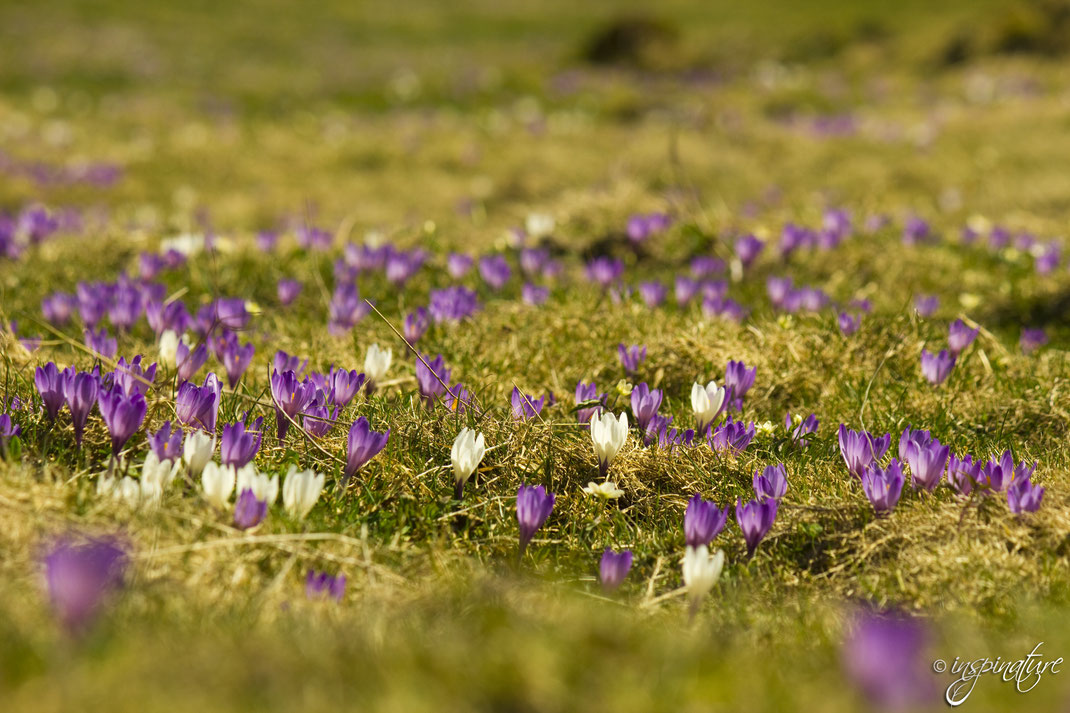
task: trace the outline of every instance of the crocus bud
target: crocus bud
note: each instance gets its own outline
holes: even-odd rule
[[[195,478],[199,476],[207,464],[213,457],[216,440],[214,436],[210,436],[206,432],[198,430],[192,430],[187,433],[183,448],[183,458],[189,469],[191,477]]]
[[[704,434],[721,413],[726,403],[726,390],[724,386],[718,387],[715,381],[711,381],[705,386],[698,383],[693,384],[691,394],[691,405],[696,418],[696,434]]]
[[[724,554],[722,550],[718,550],[711,556],[706,545],[687,546],[683,563],[683,580],[688,592],[692,617],[697,612],[701,602],[718,581],[723,567],[724,559]]]
[[[367,378],[367,387],[368,393],[373,393],[375,386],[385,376],[390,367],[392,359],[392,349],[382,349],[376,344],[372,344],[368,349],[364,364],[364,372]]]
[[[316,473],[312,470],[298,471],[296,466],[291,466],[283,485],[283,501],[285,509],[295,518],[304,519],[318,500],[324,487],[325,475]]]
[[[266,516],[268,508],[268,503],[257,498],[251,489],[244,489],[235,504],[234,517],[234,525],[240,529],[244,530],[252,528],[260,524]]]
[[[265,474],[258,472],[254,464],[251,463],[236,471],[236,492],[241,493],[244,489],[252,490],[257,499],[264,501],[268,506],[277,500],[279,489],[279,478],[277,474],[270,478]]]
[[[592,416],[590,424],[590,432],[596,456],[598,458],[600,473],[604,479],[611,463],[625,443],[628,433],[628,423],[627,414],[622,412],[618,417],[609,412]]]
[[[173,463],[169,460],[160,460],[154,452],[150,450],[147,455],[142,467],[140,481],[142,502],[156,502],[162,497],[163,493],[173,481],[179,469],[179,463]]]
[[[201,483],[203,495],[208,502],[220,510],[225,510],[229,499],[235,487],[236,481],[236,472],[232,465],[219,465],[210,461],[205,466],[201,474]]]
[[[617,589],[626,577],[631,567],[633,557],[630,550],[625,550],[619,553],[614,552],[611,548],[606,547],[600,562],[600,581],[604,590],[608,592]]]
[[[486,452],[484,435],[468,428],[464,428],[455,439],[451,451],[451,460],[453,468],[455,481],[455,499],[461,499],[464,485],[477,468]]]

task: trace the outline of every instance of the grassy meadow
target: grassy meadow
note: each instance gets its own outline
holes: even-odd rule
[[[589,2],[322,3],[47,0],[0,4],[0,214],[16,216],[33,204],[76,218],[0,264],[0,407],[21,430],[0,461],[0,711],[585,711],[857,711],[875,705],[851,678],[846,640],[857,612],[869,607],[916,616],[925,628],[924,661],[1026,656],[1041,641],[1047,659],[1070,653],[1070,283],[1065,260],[1045,273],[1020,235],[1063,247],[1070,208],[1070,9],[1057,3],[971,2]],[[265,416],[258,471],[284,475],[291,465],[327,475],[324,493],[305,519],[274,506],[258,528],[242,531],[181,478],[150,508],[98,495],[98,481],[113,468],[109,430],[94,410],[79,449],[68,412],[49,422],[34,382],[36,366],[115,367],[87,352],[77,311],[68,325],[49,324],[41,299],[138,272],[141,254],[157,254],[179,235],[208,235],[217,243],[151,278],[193,313],[220,297],[242,298],[251,317],[238,336],[256,351],[240,383],[222,390],[219,424]],[[646,447],[635,428],[608,473],[624,495],[605,502],[582,490],[599,476],[590,431],[575,419],[575,384],[594,381],[612,413],[631,412],[628,390],[642,381],[665,393],[661,413],[688,428],[693,382],[722,381],[730,359],[758,369],[738,419],[759,424],[753,443],[735,456],[707,447]],[[1037,512],[1012,514],[1006,499],[904,488],[896,509],[879,518],[840,454],[839,424],[892,436],[890,456],[909,425],[983,461],[1010,449],[1046,490]],[[380,387],[340,408],[327,435],[278,438],[269,376],[277,349],[308,360],[308,370],[362,369],[369,345],[391,347],[394,361]],[[41,558],[62,534],[119,535],[130,553],[124,584],[85,631],[66,632],[50,607]],[[399,334],[406,316],[455,283],[475,291],[481,308],[458,323],[432,324],[415,346],[430,359],[438,354],[474,397],[466,411],[421,401],[414,357]],[[327,332],[328,310],[348,243],[426,249],[426,262],[401,288],[373,269],[355,280],[376,308],[340,335]],[[694,492],[734,511],[712,545],[726,554],[720,579],[692,617],[681,575],[685,508]],[[750,311],[739,323],[674,300],[672,282],[700,255],[723,260],[727,295]],[[1026,694],[992,676],[982,677],[965,705],[974,710],[1065,710],[1070,703],[1070,674],[1051,675]],[[751,499],[753,472],[783,462],[789,482],[771,531],[749,558],[733,504]],[[533,280],[550,288],[545,304],[524,301],[516,231],[537,214],[555,223],[541,242],[561,271]],[[123,446],[121,471],[137,478],[151,432],[177,417],[175,372],[160,366],[142,427]],[[828,209],[848,211],[854,227],[835,249],[776,250],[787,222],[819,229]],[[516,492],[525,483],[557,494],[553,511],[518,562]],[[348,429],[359,416],[390,435],[387,447],[340,489]],[[918,367],[922,352],[943,350],[954,319],[980,328],[943,384],[931,385]],[[449,449],[463,426],[483,432],[488,451],[457,502]],[[771,306],[766,281],[781,276],[824,291],[830,305],[790,312]],[[505,255],[512,277],[496,291],[474,269],[457,279],[446,271],[449,253]],[[143,319],[118,337],[118,355],[157,361],[157,335]],[[633,567],[617,592],[598,586],[603,548],[632,550]],[[308,569],[346,575],[341,602],[306,598]],[[625,232],[631,214],[669,213],[671,227],[633,246]],[[614,292],[593,283],[583,267],[599,255],[621,260],[625,272]],[[535,419],[517,420],[509,408],[511,391],[555,396]],[[952,675],[931,673],[916,709],[941,709]],[[767,243],[752,266],[734,267],[736,239],[751,233]],[[786,413],[820,419],[804,447],[784,427]],[[618,344],[646,345],[647,359],[630,375],[617,357]],[[651,309],[633,291],[652,279],[669,287],[665,304]],[[931,226],[931,239],[904,245],[903,224],[918,216]],[[303,248],[296,235],[311,225],[330,234],[326,249]],[[866,300],[857,332],[845,335],[837,316]],[[305,285],[291,305],[282,306],[275,286],[284,277]],[[1029,352],[1019,342],[1024,328],[1043,329],[1049,343]],[[593,50],[614,25],[644,29]],[[89,165],[114,167],[112,180],[85,180]],[[919,315],[917,296],[939,297],[934,314]],[[224,369],[214,355],[191,381]],[[1004,246],[988,238],[997,225],[1014,237]],[[279,233],[271,250],[256,240],[262,230]]]

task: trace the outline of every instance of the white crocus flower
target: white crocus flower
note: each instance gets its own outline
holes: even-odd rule
[[[135,507],[140,503],[142,492],[142,488],[136,480],[126,475],[117,485],[112,493],[113,497],[131,507]]]
[[[468,428],[463,428],[454,441],[451,451],[451,459],[455,481],[455,499],[461,499],[464,485],[479,465],[486,452],[484,435]]]
[[[174,330],[166,330],[160,335],[158,346],[158,353],[160,363],[169,369],[174,370],[177,365],[177,351],[180,341],[179,335]]]
[[[252,490],[257,499],[272,505],[277,499],[279,490],[279,476],[276,474],[269,479],[266,474],[259,473],[252,462],[237,471],[236,479],[236,492],[239,496],[246,489]]]
[[[226,510],[229,499],[235,487],[236,479],[235,469],[229,465],[219,465],[211,461],[205,465],[201,475],[201,484],[203,493],[206,500],[218,509]]]
[[[545,213],[532,212],[526,218],[525,225],[526,231],[531,238],[539,238],[551,235],[555,229],[556,223],[553,216]]]
[[[143,494],[151,494],[153,499],[157,499],[170,485],[178,474],[179,464],[166,459],[161,461],[154,451],[150,450],[147,455],[142,467],[140,480]]]
[[[776,430],[776,426],[772,422],[767,420],[767,421],[761,423],[755,424],[755,431],[764,435],[769,435],[773,434]]]
[[[386,374],[390,367],[392,359],[392,351],[390,348],[382,349],[376,344],[372,344],[368,349],[364,364],[364,372],[367,380],[369,393],[374,390],[375,384],[379,382]]]
[[[706,545],[700,545],[696,547],[687,547],[683,563],[683,579],[688,591],[692,616],[697,612],[700,603],[718,581],[724,564],[724,551],[718,550],[711,556]]]
[[[623,491],[617,488],[615,484],[609,481],[604,482],[599,484],[592,481],[582,490],[586,493],[604,500],[617,499],[623,495]]]
[[[604,477],[608,471],[609,466],[626,442],[628,433],[628,422],[627,415],[624,411],[618,417],[607,411],[600,415],[596,413],[592,417],[590,423],[590,431],[595,453],[599,461],[600,474]]]
[[[318,500],[324,487],[325,474],[318,474],[311,470],[299,471],[295,466],[291,466],[283,485],[283,502],[286,509],[291,515],[299,519],[304,519]]]
[[[724,386],[718,387],[715,381],[710,381],[705,387],[699,383],[693,383],[691,394],[691,405],[697,421],[697,434],[704,434],[711,424],[717,419],[725,405],[726,397],[726,390]]]
[[[193,429],[188,432],[184,442],[183,457],[193,478],[198,477],[207,464],[212,459],[217,441],[214,435],[210,436],[202,430]]]

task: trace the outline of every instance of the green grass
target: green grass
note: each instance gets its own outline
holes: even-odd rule
[[[927,5],[664,3],[658,15],[680,29],[680,44],[654,69],[595,68],[576,59],[585,38],[608,18],[640,11],[641,4],[415,4],[408,8],[332,2],[314,11],[297,4],[71,2],[0,7],[0,152],[19,161],[116,161],[125,176],[115,187],[45,186],[11,175],[0,181],[0,206],[12,211],[31,201],[100,211],[84,234],[57,237],[0,266],[0,316],[47,340],[33,355],[4,338],[0,396],[34,400],[33,367],[48,360],[88,367],[76,327],[54,336],[40,326],[42,296],[137,269],[137,254],[198,225],[201,210],[231,247],[160,278],[193,309],[219,295],[242,295],[261,306],[245,336],[258,351],[241,387],[223,397],[221,423],[252,407],[274,427],[265,374],[275,348],[309,357],[311,368],[360,367],[368,344],[391,345],[396,360],[383,390],[350,404],[320,448],[267,436],[256,464],[271,473],[296,463],[338,476],[346,426],[360,415],[392,433],[389,445],[343,494],[331,487],[304,523],[274,510],[255,535],[242,535],[193,493],[175,487],[158,509],[134,511],[95,496],[95,478],[108,464],[108,436],[94,415],[83,454],[73,450],[69,420],[19,412],[21,454],[0,464],[0,705],[3,710],[308,710],[857,710],[866,704],[842,676],[840,646],[852,609],[863,602],[912,611],[931,622],[930,658],[1022,657],[1040,640],[1052,658],[1068,651],[1069,408],[1065,270],[1038,277],[1028,256],[958,245],[960,226],[977,217],[1061,241],[1068,203],[1065,72],[1047,57],[985,55],[939,70],[933,60],[956,27],[997,29],[1007,5],[997,2]],[[545,307],[522,306],[518,281],[493,294],[472,273],[462,282],[479,290],[484,309],[463,325],[431,328],[419,348],[444,357],[485,410],[461,415],[425,409],[415,394],[414,361],[386,323],[371,314],[345,339],[326,335],[326,304],[339,244],[377,230],[400,246],[424,245],[437,255],[402,293],[374,274],[359,284],[394,326],[446,279],[444,253],[503,248],[507,230],[535,211],[552,213],[565,273]],[[625,376],[615,355],[618,342],[646,344],[650,356],[634,379],[666,390],[666,412],[688,424],[690,383],[722,376],[729,358],[758,367],[746,418],[778,425],[733,460],[699,447],[670,455],[629,443],[611,473],[625,497],[603,505],[580,490],[598,475],[588,434],[573,423],[571,390],[581,378],[609,391]],[[617,306],[582,278],[582,255],[610,244],[627,263],[627,280],[672,279],[694,254],[730,255],[732,235],[749,230],[775,239],[786,220],[815,226],[830,204],[855,214],[924,215],[946,241],[904,248],[896,227],[853,238],[837,251],[776,259],[771,248],[729,295],[755,309],[744,326],[704,319],[697,305],[651,311],[635,302]],[[1015,518],[1002,499],[978,502],[908,490],[891,516],[877,519],[841,460],[834,431],[840,422],[895,436],[907,425],[926,427],[954,450],[985,458],[1011,447],[1018,460],[1040,460],[1036,480],[1048,489],[1038,514]],[[679,586],[685,501],[696,491],[723,504],[748,495],[755,468],[784,462],[791,485],[771,534],[750,561],[734,521],[714,543],[728,555],[723,578],[691,621]],[[87,636],[72,640],[57,629],[42,593],[39,553],[52,536],[67,530],[125,533],[135,552],[127,588]],[[856,336],[841,337],[832,312],[781,318],[767,307],[765,278],[786,273],[840,301],[868,297],[875,307]],[[968,703],[977,710],[1053,709],[1066,702],[1070,679],[1055,675],[1024,696],[986,677]],[[919,374],[920,349],[939,349],[957,316],[985,327],[944,386],[933,388]],[[559,496],[554,514],[517,565],[514,497],[520,483],[541,483]],[[453,500],[448,448],[462,425],[480,428],[491,447],[461,506]],[[287,233],[275,255],[257,251],[255,231],[302,219],[338,231],[331,254],[304,253]],[[679,222],[640,259],[611,240],[632,212],[671,209]],[[595,578],[603,547],[632,548],[636,565],[619,594],[603,597]],[[309,567],[347,574],[348,594],[339,606],[305,601],[302,576]],[[559,397],[540,420],[517,424],[507,409],[511,388]],[[786,121],[842,113],[857,117],[857,134],[820,138]],[[781,426],[786,410],[822,420],[808,448],[791,447]],[[1053,343],[1032,356],[1017,349],[1021,326],[1045,326]],[[284,275],[303,280],[306,290],[289,310],[278,309],[274,283]],[[120,341],[120,354],[155,353],[144,322]],[[150,402],[148,429],[174,416],[169,384]],[[939,314],[922,321],[910,306],[920,292],[940,295]],[[136,467],[145,452],[143,432],[130,441],[127,460]],[[420,92],[399,96],[400,72],[419,78]],[[856,28],[875,23],[886,30],[876,42]]]

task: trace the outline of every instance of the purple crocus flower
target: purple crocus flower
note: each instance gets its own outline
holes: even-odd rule
[[[145,395],[155,378],[157,367],[155,362],[147,368],[142,367],[142,356],[138,355],[128,364],[124,358],[120,358],[116,368],[113,373],[113,383],[127,394],[139,393]]]
[[[280,374],[277,370],[272,372],[271,381],[271,389],[277,417],[277,434],[280,441],[284,439],[288,431],[291,420],[296,420],[297,416],[306,408],[315,396],[317,391],[315,384],[309,379],[299,380],[294,371],[288,370]]]
[[[803,437],[816,432],[820,423],[815,414],[812,413],[804,419],[792,430],[792,420],[791,413],[787,412],[785,419],[785,429],[791,431],[791,436],[792,442],[802,447],[806,447],[810,442]]]
[[[902,235],[902,241],[904,245],[914,245],[928,240],[931,236],[931,232],[929,224],[924,220],[917,216],[911,216],[905,220]]]
[[[415,371],[420,392],[422,397],[429,408],[433,406],[435,398],[445,392],[452,370],[445,367],[444,357],[440,353],[433,361],[425,356],[421,359],[417,359]]]
[[[639,365],[645,361],[647,355],[646,346],[634,345],[627,347],[621,342],[618,346],[618,352],[621,363],[624,368],[626,373],[633,374],[637,372]]]
[[[690,500],[685,511],[684,524],[685,539],[687,547],[694,547],[708,545],[723,529],[726,523],[728,512],[727,506],[724,510],[719,509],[714,502],[703,500],[697,492]]]
[[[790,296],[793,292],[793,280],[789,277],[780,277],[770,276],[766,282],[766,290],[771,303],[776,309],[782,309],[786,306]]]
[[[518,420],[528,420],[540,415],[546,400],[545,396],[537,399],[533,396],[522,393],[515,385],[511,395],[511,406],[514,417]]]
[[[114,358],[118,350],[117,340],[109,336],[106,329],[102,328],[98,331],[94,331],[90,329],[85,331],[84,336],[85,345],[96,358],[110,359]]]
[[[464,277],[472,267],[474,261],[472,257],[466,254],[452,253],[447,256],[447,270],[453,279],[460,279]]]
[[[287,371],[293,371],[299,380],[303,376],[308,364],[308,359],[301,360],[297,355],[292,356],[280,350],[275,353],[273,360],[273,369],[281,374]]]
[[[265,519],[268,509],[268,502],[257,498],[253,490],[249,488],[244,488],[236,499],[234,514],[234,526],[242,530],[247,530],[257,526]]]
[[[748,548],[748,557],[752,556],[761,540],[767,535],[776,517],[779,502],[775,499],[755,500],[744,505],[741,498],[737,500],[736,513],[736,518],[742,532]]]
[[[716,274],[722,273],[725,268],[724,261],[719,258],[708,256],[696,256],[690,262],[689,267],[693,276],[697,278],[701,278]]]
[[[161,462],[167,460],[175,462],[183,456],[183,441],[184,433],[181,428],[173,428],[171,421],[167,421],[154,433],[150,433],[147,438],[150,448]]]
[[[538,248],[525,248],[520,251],[518,259],[522,271],[529,276],[535,276],[541,271],[548,261],[550,257],[549,253],[546,249]]]
[[[62,625],[71,633],[80,633],[86,629],[99,612],[106,598],[121,587],[128,560],[124,547],[116,539],[98,539],[77,543],[67,537],[54,544],[44,559],[45,579],[51,604]]]
[[[63,374],[53,362],[49,362],[44,366],[35,368],[35,385],[44,405],[46,413],[50,421],[54,421],[64,404],[65,399],[64,390],[64,379]]]
[[[979,332],[979,327],[971,330],[960,318],[950,325],[949,329],[948,344],[950,353],[956,357],[971,345]]]
[[[299,245],[306,250],[324,250],[329,249],[333,240],[333,235],[328,231],[315,226],[305,225],[296,226],[295,233],[295,237]]]
[[[1029,477],[1016,480],[1007,490],[1007,497],[1009,509],[1012,513],[1019,514],[1026,512],[1036,512],[1039,508],[1046,488],[1034,485]]]
[[[472,394],[461,383],[457,383],[448,389],[443,397],[443,402],[447,409],[452,412],[464,413],[471,404],[472,398]]]
[[[64,379],[64,396],[71,413],[76,443],[80,449],[87,420],[92,408],[96,404],[100,385],[99,378],[95,373],[77,372],[72,368],[63,371]]]
[[[934,443],[934,439],[929,431],[917,429],[913,430],[908,426],[904,430],[901,435],[898,448],[900,461],[908,461],[908,445],[916,442],[919,446],[926,447]]]
[[[416,274],[423,265],[427,257],[427,253],[419,249],[408,251],[391,251],[387,256],[384,269],[386,278],[393,286],[401,288]]]
[[[390,428],[381,433],[371,430],[370,424],[365,417],[360,417],[352,425],[348,433],[346,461],[342,483],[343,488],[358,470],[386,447],[389,438]]]
[[[867,431],[863,430],[856,432],[847,428],[845,424],[841,423],[838,432],[838,439],[841,452],[848,469],[856,478],[860,478],[869,465],[881,459],[888,450],[891,440],[891,435],[887,433],[882,437],[878,438]]]
[[[250,363],[255,353],[255,347],[251,342],[240,346],[236,340],[224,346],[221,360],[226,371],[229,385],[232,389],[237,385]]]
[[[494,255],[488,255],[480,258],[478,268],[481,276],[486,283],[494,290],[501,290],[511,277],[512,271],[505,257],[499,254]]]
[[[1059,243],[1051,242],[1046,244],[1036,256],[1034,266],[1037,273],[1042,275],[1049,274],[1055,270],[1059,266],[1061,259]]]
[[[650,232],[646,215],[636,214],[629,217],[626,226],[626,233],[630,241],[634,243],[639,243],[646,239]]]
[[[680,275],[675,278],[674,285],[674,295],[678,306],[683,307],[687,305],[698,294],[700,287],[700,283],[686,276]]]
[[[740,453],[747,448],[755,436],[756,430],[753,421],[746,426],[742,421],[737,422],[728,417],[725,423],[713,428],[708,437],[709,446],[715,451],[721,452],[730,451],[736,453]]]
[[[999,461],[992,459],[986,462],[982,467],[982,482],[990,489],[998,492],[1004,490],[1013,481],[1015,470],[1013,458],[1010,450],[1005,450]]]
[[[977,484],[980,478],[982,464],[976,461],[969,455],[960,458],[951,453],[948,463],[947,474],[949,483],[954,490],[962,495],[969,495]]]
[[[950,353],[946,350],[942,350],[937,354],[931,353],[924,349],[921,351],[921,368],[923,376],[933,385],[938,385],[944,382],[949,375],[956,362],[956,356]]]
[[[555,498],[554,494],[546,492],[543,486],[531,486],[521,485],[518,491],[516,507],[519,527],[519,555],[522,557],[535,532],[545,523],[553,509]]]
[[[341,407],[346,406],[357,394],[365,382],[365,375],[354,370],[337,369],[332,366],[324,380],[323,389],[327,395],[329,402]]]
[[[678,447],[692,447],[694,444],[695,429],[688,429],[681,431],[675,428],[669,428],[669,423],[672,420],[670,416],[665,422],[661,424],[658,433],[658,442],[659,448],[666,449],[671,451]]]
[[[277,296],[279,301],[282,306],[288,306],[293,303],[300,294],[303,288],[303,284],[298,280],[286,278],[281,278],[277,284]]]
[[[942,446],[938,440],[934,439],[930,442],[924,443],[916,440],[908,441],[905,450],[906,461],[910,467],[912,484],[915,489],[922,489],[931,492],[936,488],[943,475],[948,460],[949,452],[949,446]]]
[[[181,334],[189,328],[192,320],[184,303],[179,300],[166,303],[150,299],[146,305],[146,318],[150,326],[158,337],[168,330],[173,331],[177,334]]]
[[[638,292],[640,297],[647,306],[651,308],[655,308],[661,305],[664,301],[667,295],[667,288],[662,283],[655,281],[639,283]]]
[[[341,336],[347,333],[362,319],[371,311],[371,307],[361,298],[356,286],[349,283],[344,283],[337,286],[328,305],[328,332],[334,336]]]
[[[712,318],[719,318],[737,323],[741,323],[749,313],[749,310],[739,303],[730,298],[712,298],[708,297],[703,300],[702,305],[703,313]]]
[[[736,240],[734,247],[737,256],[744,268],[749,267],[757,258],[765,247],[765,243],[751,234],[747,234]]]
[[[599,256],[587,263],[585,270],[585,274],[588,280],[596,283],[604,289],[608,289],[612,285],[618,281],[623,273],[624,267],[623,262],[619,259],[612,258],[605,256]]]
[[[786,469],[782,463],[776,465],[768,466],[762,471],[755,471],[752,482],[754,491],[758,500],[774,499],[779,500],[783,498],[788,486]]]
[[[184,382],[179,386],[175,400],[176,418],[178,422],[187,427],[203,429],[209,433],[215,432],[221,397],[222,386],[214,373],[209,373],[200,387],[188,381]]]
[[[604,406],[607,395],[598,393],[596,384],[593,382],[586,384],[581,381],[577,383],[575,391],[575,401],[577,405],[586,402],[599,401],[602,405],[591,407],[578,409],[576,412],[578,422],[582,424],[589,425],[591,418],[596,414],[601,414]]]
[[[876,462],[868,465],[862,474],[861,479],[863,490],[878,514],[892,511],[899,499],[904,482],[904,477],[898,459],[892,458],[887,468],[882,469]]]
[[[245,423],[240,421],[232,424],[225,424],[222,429],[220,452],[222,465],[231,465],[238,470],[254,460],[262,441],[263,434],[262,430],[263,416],[252,422],[252,428],[248,430]]]
[[[435,324],[450,323],[457,323],[473,315],[479,308],[478,298],[476,292],[461,285],[430,291],[428,311]]]
[[[5,413],[0,413],[0,454],[4,453],[11,438],[21,435],[21,427],[13,423],[9,414]]]
[[[338,602],[343,600],[346,587],[346,577],[341,574],[332,577],[325,572],[317,572],[313,570],[309,570],[306,577],[306,597],[311,600],[315,600],[328,597]]]
[[[180,340],[177,346],[176,356],[177,376],[179,381],[189,381],[204,366],[208,358],[208,344],[202,343],[191,349],[185,342]]]
[[[416,343],[426,332],[430,325],[430,316],[426,307],[417,307],[414,311],[409,313],[404,320],[403,329],[403,334],[406,340],[411,344]]]
[[[73,311],[77,305],[77,300],[73,295],[62,293],[53,293],[42,299],[41,306],[41,310],[45,320],[53,325],[58,327],[66,325],[70,320]]]
[[[856,333],[860,327],[861,319],[859,315],[846,312],[841,312],[838,317],[838,325],[841,332],[844,336],[850,336]]]
[[[108,309],[109,318],[114,326],[122,332],[127,332],[141,317],[143,305],[140,293],[134,286],[127,284],[117,286],[114,297],[114,301]]]
[[[657,415],[658,410],[661,406],[663,398],[663,392],[658,389],[651,390],[644,381],[632,389],[630,398],[632,411],[640,431],[646,432],[652,421]]]
[[[528,305],[537,306],[544,304],[548,298],[550,291],[548,287],[541,286],[530,283],[525,283],[522,287],[521,293],[523,302]]]
[[[866,611],[856,616],[854,623],[843,644],[842,655],[844,669],[872,706],[887,710],[902,710],[933,701],[933,684],[929,661],[925,655],[926,631],[920,620],[893,613],[880,613]]]
[[[1023,328],[1020,335],[1019,345],[1023,353],[1029,354],[1046,345],[1049,340],[1045,330],[1041,328]]]
[[[211,312],[213,323],[227,330],[234,331],[243,329],[246,325],[250,316],[246,308],[244,298],[218,298],[211,306]]]
[[[601,558],[599,570],[599,578],[604,591],[609,592],[617,589],[626,577],[632,565],[633,556],[631,550],[624,550],[618,553],[614,552],[611,548],[606,547]]]
[[[316,397],[304,410],[302,416],[303,429],[311,436],[315,438],[322,438],[330,432],[337,414],[338,408],[329,409],[326,403],[326,397],[322,392],[318,392]]]
[[[724,384],[729,393],[729,399],[737,411],[742,410],[743,398],[755,382],[756,367],[748,369],[743,361],[729,361],[726,368]]]
[[[122,390],[117,388],[110,391],[102,391],[98,393],[97,401],[99,410],[111,436],[113,455],[117,455],[133,434],[137,432],[144,420],[147,410],[147,404],[145,398],[140,394],[125,395]]]

